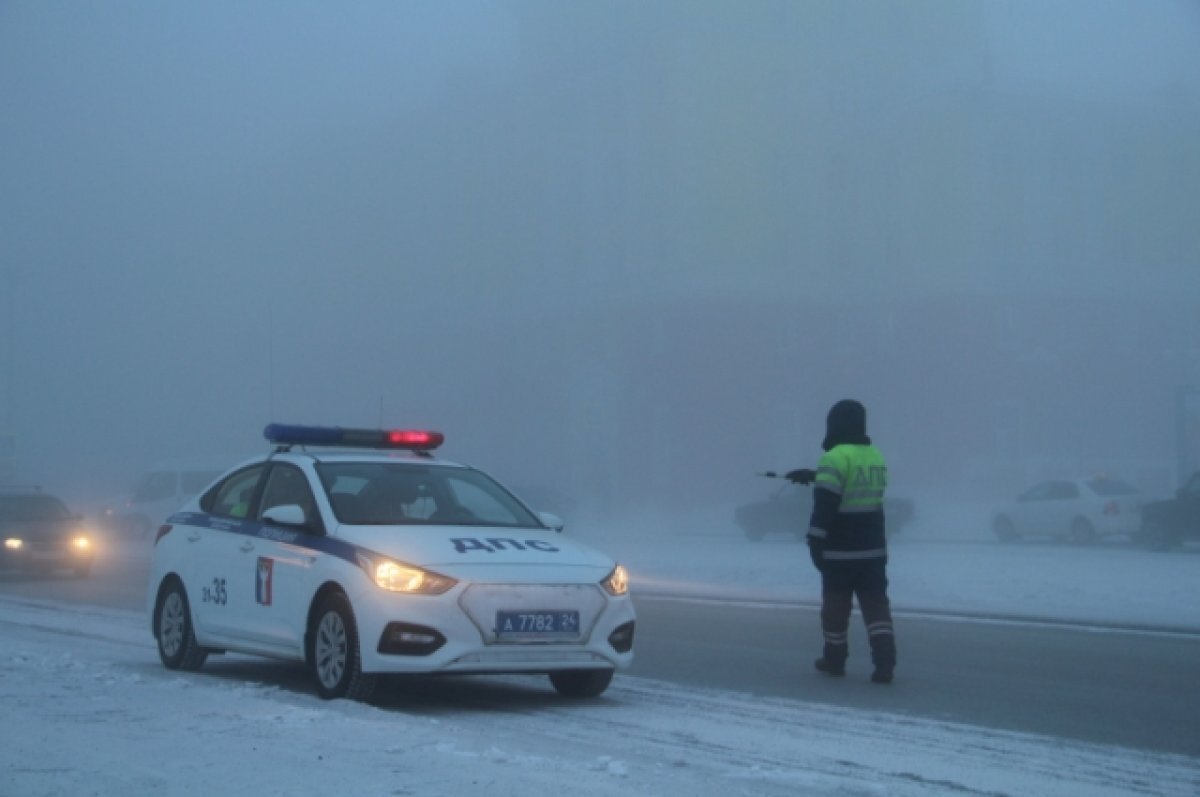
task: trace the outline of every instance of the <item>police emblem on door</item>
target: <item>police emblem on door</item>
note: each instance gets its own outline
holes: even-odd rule
[[[261,605],[270,606],[272,602],[273,559],[265,557],[259,557],[257,561],[256,592],[256,602]]]

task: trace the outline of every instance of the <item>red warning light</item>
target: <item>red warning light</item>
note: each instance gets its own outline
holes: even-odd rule
[[[444,440],[442,433],[419,430],[392,430],[387,433],[388,444],[399,447],[422,449],[433,449],[441,445]]]

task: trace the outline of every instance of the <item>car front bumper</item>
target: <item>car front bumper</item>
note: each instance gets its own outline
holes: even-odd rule
[[[371,589],[352,598],[358,628],[364,673],[541,673],[572,669],[623,669],[631,663],[635,612],[629,596],[611,597],[596,585],[508,585],[464,584],[441,596],[407,596]],[[498,611],[579,611],[579,631],[569,638],[505,640],[499,637],[495,628]]]
[[[44,547],[28,545],[20,549],[0,549],[0,569],[34,572],[61,569],[71,569],[75,570],[90,568],[94,559],[94,554],[91,550],[81,551],[69,546]]]

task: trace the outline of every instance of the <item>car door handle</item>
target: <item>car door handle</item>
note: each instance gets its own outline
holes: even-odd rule
[[[193,532],[186,537],[189,542],[195,542],[201,540],[201,534],[197,532]]]
[[[247,541],[239,546],[240,550],[244,552],[248,552],[254,550],[254,546],[253,542]]]

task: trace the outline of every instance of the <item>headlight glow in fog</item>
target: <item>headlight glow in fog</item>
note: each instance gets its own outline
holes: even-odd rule
[[[445,593],[457,583],[454,579],[409,565],[402,564],[388,559],[373,560],[367,556],[360,554],[360,563],[379,587],[390,591],[406,593],[431,595]]]
[[[628,592],[629,584],[628,572],[622,565],[618,564],[610,574],[600,583],[605,590],[614,596],[620,596],[624,595]]]

